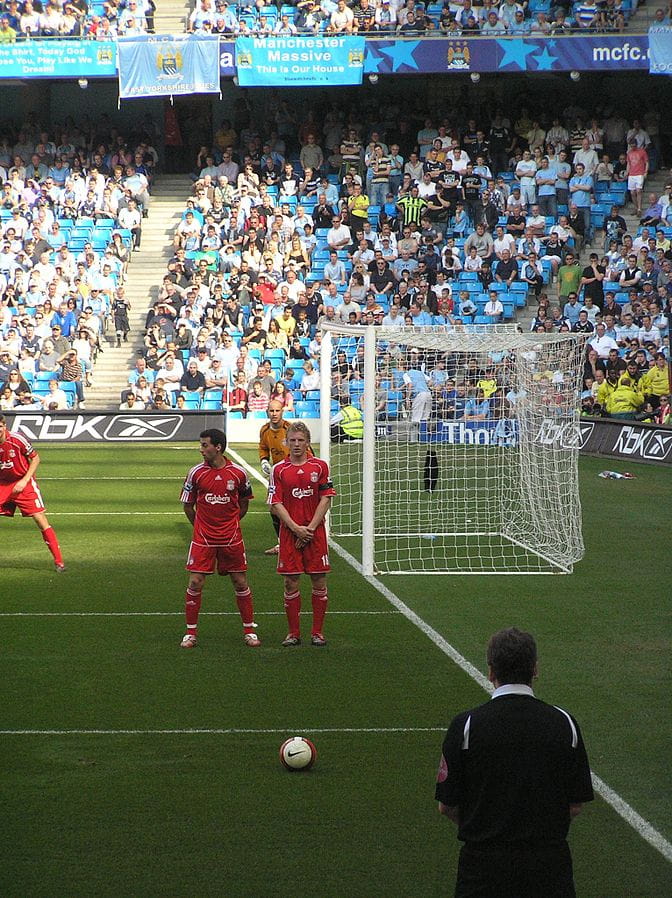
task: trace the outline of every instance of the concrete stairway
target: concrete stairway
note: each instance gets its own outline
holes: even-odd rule
[[[186,29],[186,23],[190,14],[194,8],[194,3],[189,0],[160,0],[157,6],[154,16],[154,25],[156,34],[182,34]]]
[[[144,327],[147,311],[155,300],[169,260],[172,255],[172,235],[182,215],[186,198],[190,192],[190,181],[183,175],[163,175],[158,178],[153,188],[149,217],[143,221],[141,249],[133,254],[126,284],[126,294],[131,304],[129,342],[117,348],[113,329],[109,326],[103,353],[99,355],[94,369],[92,386],[86,390],[86,409],[117,409],[120,403],[120,393],[126,386],[129,373],[143,347]]]
[[[648,208],[648,193],[656,193],[659,197],[663,192],[666,183],[670,183],[670,169],[664,168],[651,175],[646,182],[642,201],[643,209]],[[582,266],[588,265],[588,257],[591,252],[596,252],[600,258],[604,253],[604,231],[600,228],[595,231],[592,248],[584,248],[581,255]],[[633,204],[630,202],[619,210],[626,223],[628,235],[635,237],[640,226],[639,219],[635,216]],[[533,297],[526,308],[519,311],[516,320],[524,331],[528,331],[536,312],[536,303]],[[557,303],[558,294],[556,283],[552,287],[546,288],[552,306]]]

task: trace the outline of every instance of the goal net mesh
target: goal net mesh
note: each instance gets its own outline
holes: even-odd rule
[[[330,534],[355,553],[360,542],[365,571],[381,573],[492,574],[568,573],[584,553],[577,466],[579,440],[578,411],[584,352],[583,336],[572,334],[520,334],[510,325],[472,328],[470,332],[439,328],[375,329],[375,340],[362,338],[363,328],[329,326],[324,335],[331,363],[322,365],[323,399],[330,395],[332,418],[348,404],[364,410],[364,439],[347,434],[339,421],[332,426],[328,454],[337,493],[330,515]]]

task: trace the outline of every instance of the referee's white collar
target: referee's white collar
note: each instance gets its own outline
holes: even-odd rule
[[[494,690],[491,697],[492,699],[506,695],[524,695],[534,697],[534,692],[530,686],[523,684],[507,684],[501,686]]]

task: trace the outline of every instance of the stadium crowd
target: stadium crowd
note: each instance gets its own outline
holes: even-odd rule
[[[638,4],[632,0],[510,0],[474,2],[470,0],[418,3],[413,0],[361,0],[352,4],[344,0],[300,0],[296,3],[277,4],[260,0],[242,0],[238,3],[225,0],[198,0],[186,21],[186,30],[192,33],[238,36],[289,36],[299,33],[390,35],[413,38],[419,36],[459,37],[516,35],[538,37],[591,32],[622,32],[636,14]],[[5,0],[0,16],[0,45],[41,38],[49,39],[82,38],[102,41],[154,32],[155,0]],[[656,24],[669,24],[671,6],[655,10]]]
[[[104,115],[95,126],[86,120],[78,125],[70,118],[51,134],[30,116],[16,133],[5,132],[0,138],[0,367],[0,409],[60,409],[85,405],[85,389],[92,381],[94,364],[107,339],[128,340],[128,304],[124,284],[133,248],[140,245],[143,216],[148,215],[149,192],[159,154],[154,147],[156,133],[152,121],[146,120],[135,135],[122,136]]]
[[[644,201],[646,179],[659,157],[657,115],[627,121],[616,110],[600,118],[575,106],[549,122],[521,108],[515,120],[496,110],[488,120],[403,119],[387,126],[363,125],[355,109],[348,114],[334,105],[321,116],[308,109],[301,120],[287,103],[279,102],[274,120],[261,129],[250,115],[237,132],[228,120],[222,121],[211,145],[200,148],[193,177],[193,190],[174,235],[173,253],[156,302],[148,312],[144,352],[121,405],[215,409],[226,403],[234,416],[262,416],[272,395],[298,416],[315,417],[319,410],[320,323],[324,320],[356,325],[465,327],[516,320],[529,300],[536,303],[531,328],[539,333],[579,331],[606,362],[610,349],[625,363],[638,356],[637,403],[626,409],[604,389],[598,402],[595,381],[586,370],[584,389],[595,393],[593,411],[632,417],[665,404],[670,388],[656,372],[667,368],[669,341],[666,315],[672,294],[670,184]],[[436,358],[396,358],[395,378],[381,377],[381,391],[394,387],[392,398],[380,396],[381,415],[407,413],[428,421],[446,403],[431,375]],[[346,399],[357,407],[361,362],[355,340],[346,345],[333,401],[336,414]],[[476,394],[477,416],[495,415],[490,395]],[[642,225],[629,234],[622,211],[628,201]],[[488,371],[484,369],[463,385],[473,392]],[[620,371],[618,388],[635,385]],[[599,240],[603,252],[586,253]]]
[[[91,3],[81,0],[22,0],[6,0],[0,15],[0,45],[39,38],[51,39],[84,38],[99,40],[112,40],[118,36],[131,36],[154,32],[154,12],[156,7],[153,0],[95,0]]]
[[[637,9],[637,3],[627,0],[527,0],[521,3],[514,0],[472,2],[471,0],[418,3],[413,0],[301,0],[294,4],[276,5],[265,0],[245,0],[236,4],[227,0],[198,0],[187,22],[187,31],[199,34],[219,34],[235,36],[284,37],[300,34],[330,34],[393,35],[401,37],[435,36],[456,38],[479,36],[493,37],[512,36],[551,37],[575,33],[622,32]],[[658,10],[657,22],[670,23],[670,8]]]

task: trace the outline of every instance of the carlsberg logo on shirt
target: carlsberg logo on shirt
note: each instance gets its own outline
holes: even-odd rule
[[[232,499],[227,495],[222,496],[211,493],[206,493],[204,497],[205,502],[209,504],[215,505],[220,504],[228,504]]]
[[[314,491],[312,488],[304,488],[306,489],[298,488],[293,489],[291,494],[294,498],[299,499],[305,498],[313,495]]]

